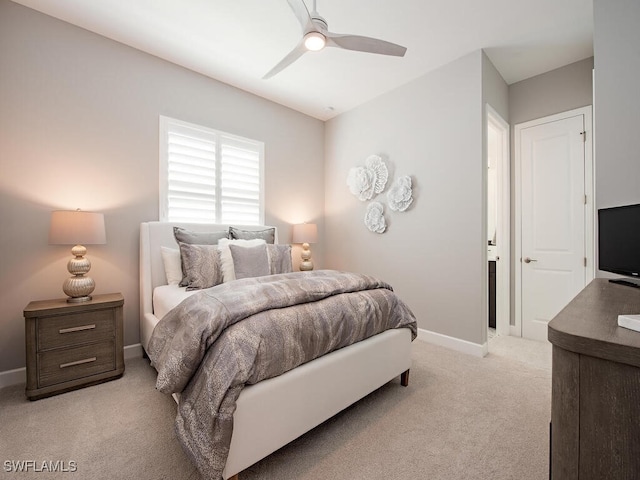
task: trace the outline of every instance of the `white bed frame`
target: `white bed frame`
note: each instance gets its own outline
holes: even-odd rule
[[[223,475],[225,479],[238,477],[238,473],[290,442],[391,380],[400,375],[402,384],[406,386],[411,362],[411,336],[409,328],[388,331],[326,355],[279,376],[244,388],[237,401],[230,451]],[[227,229],[229,225],[147,222],[140,225],[140,333],[142,345],[145,351],[153,330],[159,319],[154,316],[152,304],[153,288],[167,283],[160,251],[161,246],[177,248],[173,233],[173,226],[180,226],[195,231],[215,231]],[[259,230],[270,227],[235,225],[245,230]]]

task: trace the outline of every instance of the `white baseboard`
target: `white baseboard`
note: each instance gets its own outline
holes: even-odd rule
[[[143,350],[141,344],[137,343],[138,344],[129,345],[124,347],[124,358],[125,362],[130,359],[143,357]]]
[[[418,329],[418,338],[416,339],[448,348],[464,353],[482,357],[488,353],[487,342],[481,345],[423,329]],[[0,388],[18,384],[26,384],[26,368],[21,368],[0,372]],[[130,359],[143,357],[143,350],[141,344],[137,344],[129,345],[124,347],[124,357],[125,361]]]
[[[0,372],[0,388],[18,384],[26,384],[26,367]]]
[[[26,367],[0,372],[0,388],[20,384],[26,384]],[[124,347],[124,358],[125,362],[130,359],[142,357],[142,347],[140,343],[136,344],[130,345]]]
[[[423,341],[471,355],[479,357],[483,357],[487,355],[488,351],[488,343],[478,344],[441,334],[431,331],[419,328],[417,339]]]

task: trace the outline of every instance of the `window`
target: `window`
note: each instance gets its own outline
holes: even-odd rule
[[[160,118],[160,221],[257,225],[264,223],[263,193],[263,143],[162,116]]]

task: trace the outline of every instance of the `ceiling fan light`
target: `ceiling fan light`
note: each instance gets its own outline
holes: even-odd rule
[[[318,51],[323,49],[326,43],[326,37],[320,33],[316,31],[308,32],[304,37],[304,44],[306,49],[310,51]]]

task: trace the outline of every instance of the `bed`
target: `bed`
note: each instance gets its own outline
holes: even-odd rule
[[[392,328],[312,360],[277,376],[244,387],[237,398],[232,422],[233,426],[230,443],[221,475],[224,479],[237,478],[240,472],[336,414],[350,405],[398,376],[402,385],[407,386],[411,361],[411,342],[415,336],[415,322],[407,328]],[[140,333],[142,346],[149,354],[149,346],[155,327],[166,312],[173,312],[173,307],[191,302],[182,300],[197,292],[188,292],[168,284],[160,247],[177,248],[173,230],[175,225],[197,233],[228,229],[229,225],[213,225],[181,223],[145,222],[140,227]],[[265,230],[265,226],[240,226],[235,227],[248,231]],[[180,402],[180,394],[174,394],[175,401]],[[208,472],[199,467],[206,477]],[[213,478],[221,478],[217,472]],[[277,230],[274,238],[277,244]]]

